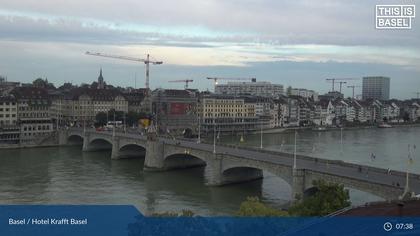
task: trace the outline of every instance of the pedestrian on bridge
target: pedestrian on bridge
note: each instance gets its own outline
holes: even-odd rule
[[[371,159],[372,161],[376,159],[376,155],[373,153],[371,153]]]

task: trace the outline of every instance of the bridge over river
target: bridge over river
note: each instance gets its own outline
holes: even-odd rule
[[[292,199],[298,200],[313,190],[313,180],[323,180],[327,182],[342,184],[346,187],[356,189],[376,195],[387,200],[396,199],[409,192],[420,193],[420,175],[362,165],[307,156],[297,155],[286,153],[253,148],[248,148],[225,145],[217,145],[215,150],[213,144],[201,143],[191,140],[176,140],[163,137],[149,137],[138,134],[77,129],[59,130],[59,145],[69,145],[73,139],[83,140],[83,151],[93,151],[112,148],[111,159],[117,159],[141,155],[145,155],[144,171],[162,171],[199,166],[205,166],[205,172],[206,184],[210,186],[218,186],[254,180],[263,177],[263,171],[267,171],[285,180],[292,188]]]

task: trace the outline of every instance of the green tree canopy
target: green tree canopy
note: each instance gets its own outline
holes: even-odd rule
[[[285,211],[275,209],[267,206],[261,202],[260,201],[258,197],[247,197],[247,200],[241,203],[239,211],[235,214],[238,216],[262,217],[284,216],[288,216],[288,213]]]
[[[129,126],[137,126],[138,124],[139,119],[148,118],[150,117],[145,113],[141,112],[140,113],[133,111],[129,111],[127,114],[126,121]]]
[[[302,201],[295,204],[289,209],[289,214],[297,216],[322,216],[330,214],[336,211],[346,207],[350,206],[351,202],[349,200],[349,194],[348,190],[344,189],[344,185],[338,184],[327,183],[324,181],[314,181],[313,184],[317,190],[315,194],[303,199]]]
[[[96,123],[98,126],[102,126],[106,124],[107,122],[107,113],[103,112],[98,112],[100,113],[97,113],[95,117]]]

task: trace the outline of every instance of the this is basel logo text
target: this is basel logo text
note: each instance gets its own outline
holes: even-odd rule
[[[376,29],[411,29],[412,18],[415,18],[415,5],[376,5]]]

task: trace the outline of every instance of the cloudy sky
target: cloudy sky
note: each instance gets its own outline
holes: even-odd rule
[[[8,80],[28,82],[38,77],[46,77],[57,85],[65,82],[90,83],[97,78],[99,69],[103,68],[105,80],[113,85],[144,87],[144,65],[133,62],[84,55],[85,51],[100,52],[142,58],[149,52],[155,60],[162,60],[165,64],[151,67],[151,88],[183,88],[183,83],[168,83],[169,80],[194,79],[193,87],[213,90],[212,83],[205,78],[210,76],[229,77],[255,77],[261,81],[268,81],[325,92],[331,89],[331,85],[325,82],[325,78],[359,78],[370,75],[382,75],[391,77],[391,97],[408,98],[415,96],[413,92],[420,91],[420,19],[414,19],[411,30],[375,30],[375,4],[416,4],[416,0],[406,1],[355,0],[351,1],[275,0],[162,0],[154,1],[132,0],[75,0],[69,1],[47,0],[0,0],[0,74],[6,76]],[[344,93],[349,96],[352,90],[345,88]],[[361,80],[348,83],[360,86]]]

